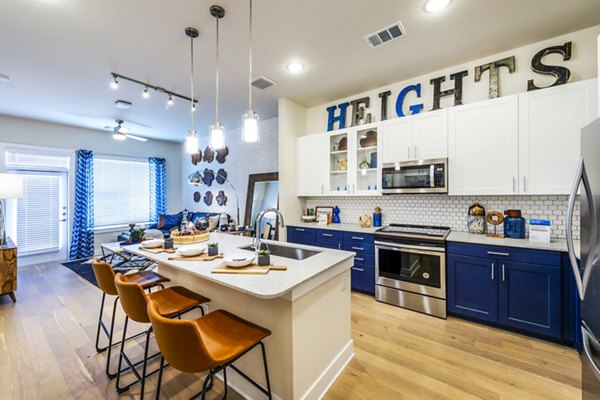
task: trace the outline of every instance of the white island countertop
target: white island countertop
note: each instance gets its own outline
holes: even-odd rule
[[[382,227],[373,227],[373,226],[366,228],[361,227],[358,223],[332,223],[328,225],[321,225],[315,222],[305,222],[298,220],[288,221],[286,218],[286,225],[289,226],[305,228],[322,229],[328,230],[343,231],[351,232],[368,234],[372,234]]]
[[[163,253],[155,254],[145,251],[138,245],[130,245],[123,248],[126,250],[179,270],[185,271],[221,285],[261,298],[267,298],[285,297],[289,299],[300,296],[301,292],[292,296],[292,291],[307,284],[311,286],[318,286],[321,280],[328,279],[332,276],[345,270],[349,270],[353,264],[354,253],[350,252],[288,243],[263,240],[263,243],[319,251],[319,253],[303,260],[296,260],[271,255],[271,264],[288,267],[286,271],[271,271],[264,275],[236,274],[216,274],[210,272],[222,263],[223,259],[217,259],[213,261],[180,261],[168,260],[176,254]],[[208,242],[219,242],[219,251],[225,255],[236,253],[253,253],[247,250],[238,249],[252,243],[252,238],[219,233],[210,233],[210,238]],[[302,293],[311,289],[305,288]],[[314,280],[314,285],[309,284]]]

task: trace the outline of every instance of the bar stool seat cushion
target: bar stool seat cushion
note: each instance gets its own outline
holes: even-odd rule
[[[126,282],[131,282],[136,283],[140,285],[145,289],[151,287],[160,283],[169,282],[169,279],[153,271],[143,271],[138,273],[125,274],[123,277]],[[113,282],[114,284],[114,277]]]
[[[183,311],[204,303],[210,302],[210,299],[196,293],[181,286],[174,286],[147,295],[148,300],[153,300],[157,302],[160,315],[171,317]]]

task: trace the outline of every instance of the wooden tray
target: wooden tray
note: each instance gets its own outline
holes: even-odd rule
[[[158,254],[163,252],[171,254],[175,252],[175,249],[166,249],[162,247],[156,248],[149,248],[151,249],[144,248],[141,246],[140,245],[140,250],[148,252],[154,254]]]
[[[223,258],[223,254],[219,254],[214,256],[209,256],[206,254],[200,254],[202,255],[191,257],[183,257],[181,256],[169,257],[169,260],[176,261],[212,261],[219,258]]]
[[[266,274],[271,270],[279,271],[283,271],[287,270],[287,266],[272,266],[274,265],[266,266],[259,266],[253,263],[248,266],[239,268],[227,267],[226,263],[222,263],[210,272],[212,273],[233,274],[255,274],[262,275]]]

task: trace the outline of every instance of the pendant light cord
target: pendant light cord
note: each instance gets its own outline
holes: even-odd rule
[[[216,110],[215,117],[215,124],[219,122],[219,21],[220,17],[216,17],[216,68],[216,103],[215,112]]]
[[[193,37],[190,37],[190,47],[191,59],[190,66],[191,74],[190,78],[191,84],[191,127],[193,133],[195,131],[194,124],[194,114],[195,114],[194,110],[195,106],[194,93],[194,56]]]
[[[252,30],[253,32],[252,25],[252,11],[253,9],[252,4],[253,4],[252,0],[249,0],[249,72],[248,85],[249,107],[249,112],[252,111],[252,94],[251,90],[252,72]]]

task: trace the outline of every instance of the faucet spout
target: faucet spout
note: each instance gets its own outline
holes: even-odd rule
[[[275,208],[266,208],[259,213],[255,221],[255,228],[256,236],[254,242],[254,247],[257,253],[261,248],[261,222],[263,217],[268,213],[275,213],[279,219],[279,224],[281,228],[285,227],[284,218],[283,214],[279,210]]]

